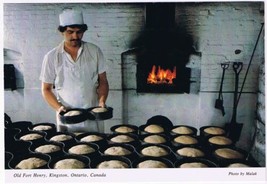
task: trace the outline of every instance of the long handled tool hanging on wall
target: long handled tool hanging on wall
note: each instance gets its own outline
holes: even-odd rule
[[[248,66],[246,71],[244,79],[242,84],[241,89],[238,96],[237,100],[236,104],[237,102],[237,106],[238,105],[241,95],[243,91],[244,86],[249,70],[255,53],[255,49],[256,50],[261,34],[264,27],[264,23],[262,23],[260,31],[257,38],[256,43],[253,50]]]
[[[223,104],[223,95],[222,91],[224,78],[225,72],[225,71],[229,66],[229,62],[225,63],[221,63],[221,68],[223,69],[221,81],[219,93],[218,97],[215,102],[215,108],[221,110],[222,112],[223,117],[225,114],[225,112]]]

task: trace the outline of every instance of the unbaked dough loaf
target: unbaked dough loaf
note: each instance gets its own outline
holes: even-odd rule
[[[172,132],[179,134],[192,134],[193,132],[193,130],[185,126],[181,126],[177,127],[173,129],[172,128]]]
[[[51,153],[59,151],[61,149],[60,146],[52,144],[46,144],[48,145],[43,145],[36,148],[35,149],[34,151],[36,152],[43,153]]]
[[[167,140],[163,137],[159,135],[150,135],[146,137],[145,137],[143,141],[147,143],[158,144],[165,143],[166,141]]]
[[[122,133],[130,133],[134,132],[134,129],[130,127],[126,126],[121,126],[117,128],[116,127],[115,132]]]
[[[70,148],[68,151],[70,154],[89,154],[95,152],[96,150],[90,146],[86,144],[78,144],[80,145],[76,145]]]
[[[118,160],[112,160],[108,161],[104,161],[97,165],[97,168],[102,169],[110,169],[115,168],[113,169],[125,168],[129,168],[129,165],[126,163],[122,161]]]
[[[67,112],[63,115],[66,116],[76,116],[81,114],[81,111],[73,110],[71,110]]]
[[[48,125],[40,125],[33,127],[33,130],[40,131],[48,130],[52,129],[52,127]]]
[[[223,158],[228,159],[240,159],[244,158],[244,155],[237,151],[229,148],[222,148],[215,150],[215,154]]]
[[[60,142],[63,141],[71,140],[72,138],[72,136],[64,134],[59,134],[61,135],[56,135],[49,139],[52,141]]]
[[[35,157],[31,157],[33,158],[28,158],[21,161],[14,167],[17,169],[36,169],[41,167],[47,164],[47,161],[43,159]]]
[[[96,135],[90,135],[86,136],[80,139],[80,141],[87,142],[94,142],[99,141],[103,139],[103,137]]]
[[[20,137],[20,140],[29,141],[38,139],[43,138],[43,136],[39,134],[35,133],[31,133],[24,135]]]
[[[174,142],[182,144],[189,144],[187,145],[192,144],[197,144],[198,142],[199,141],[195,138],[187,135],[180,135],[182,136],[178,136],[174,138]]]
[[[177,152],[179,155],[187,157],[201,157],[205,156],[204,152],[196,148],[186,147],[180,149],[178,149]]]
[[[184,163],[179,166],[181,168],[205,168],[209,167],[205,164],[200,162],[193,162],[189,163]]]
[[[147,160],[140,162],[137,166],[137,168],[168,168],[168,166],[164,163],[160,161],[154,160]]]
[[[83,162],[76,159],[70,158],[66,158],[68,159],[64,159],[59,161],[54,164],[54,169],[80,169],[85,168],[85,164]]]
[[[112,142],[121,143],[126,143],[134,141],[135,140],[131,137],[127,135],[118,135],[110,139]]]
[[[104,151],[104,154],[109,155],[119,156],[123,156],[131,154],[131,153],[132,152],[127,149],[120,146],[114,146],[110,147]]]
[[[225,130],[221,128],[217,127],[207,127],[209,128],[205,128],[204,131],[205,133],[213,135],[221,135],[225,133]]]
[[[220,145],[228,145],[232,144],[232,140],[224,136],[215,136],[210,138],[209,137],[208,141],[213,144]]]
[[[250,167],[250,166],[243,163],[233,163],[228,166],[229,167]]]
[[[145,131],[149,133],[160,133],[164,132],[164,131],[163,127],[162,127],[158,125],[152,124],[147,126],[144,128],[144,132]]]
[[[102,107],[98,107],[91,110],[96,113],[107,112],[107,108]]]
[[[142,155],[147,156],[159,157],[168,155],[168,151],[167,153],[166,149],[163,148],[158,146],[149,146],[147,147],[142,149],[141,152]]]

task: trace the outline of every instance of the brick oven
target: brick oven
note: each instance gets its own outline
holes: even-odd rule
[[[189,34],[181,27],[175,25],[175,3],[146,3],[145,20],[146,22],[144,31],[136,41],[132,44],[135,49],[122,53],[122,55],[133,54],[136,56],[135,61],[137,65],[136,74],[136,91],[143,93],[190,93],[190,83],[195,81],[190,81],[191,73],[191,68],[187,67],[191,54],[197,54],[193,47],[193,41]],[[122,61],[122,63],[126,63],[128,61]]]

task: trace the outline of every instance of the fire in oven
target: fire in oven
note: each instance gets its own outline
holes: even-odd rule
[[[139,56],[137,63],[137,92],[150,93],[189,93],[190,89],[190,75],[191,71],[190,68],[185,67],[184,62],[184,58],[175,54],[146,53]]]

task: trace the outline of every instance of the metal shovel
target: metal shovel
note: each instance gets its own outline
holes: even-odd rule
[[[233,112],[231,122],[226,124],[227,136],[228,136],[235,142],[239,140],[241,133],[243,125],[242,123],[237,123],[236,121],[237,107],[238,91],[239,75],[242,69],[243,65],[243,63],[241,62],[235,62],[233,63],[233,67],[235,74],[235,88],[234,95],[233,108]]]

